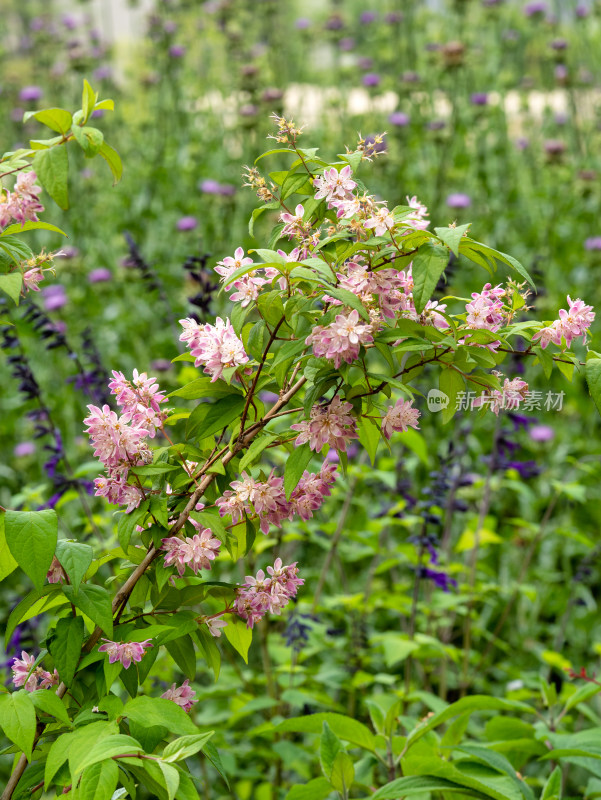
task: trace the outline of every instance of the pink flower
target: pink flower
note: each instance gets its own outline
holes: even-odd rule
[[[185,332],[180,336],[180,340],[188,343],[191,353],[195,358],[195,366],[205,366],[204,371],[212,376],[212,383],[220,378],[224,369],[239,366],[248,362],[248,357],[244,350],[243,342],[237,337],[229,320],[224,321],[218,316],[215,326],[208,324],[198,325],[193,319],[179,320]]]
[[[225,284],[226,292],[232,287],[228,284],[228,280],[231,275],[239,269],[243,267],[250,267],[254,263],[251,257],[244,257],[244,251],[242,247],[239,247],[235,250],[234,257],[227,257],[218,263],[214,270],[221,276],[221,282]]]
[[[310,413],[310,419],[290,426],[292,430],[300,431],[300,435],[295,441],[295,445],[299,446],[308,442],[311,450],[319,451],[326,445],[340,451],[345,452],[347,444],[358,436],[355,419],[350,413],[352,405],[336,396],[330,403],[322,406],[313,406]]]
[[[282,231],[282,236],[293,236],[305,230],[305,223],[303,222],[304,208],[302,204],[298,204],[295,209],[295,215],[285,212],[280,214],[280,219],[284,224]]]
[[[24,272],[23,277],[23,283],[26,290],[40,291],[38,284],[45,278],[44,273],[41,267],[37,266]]]
[[[515,410],[527,397],[529,389],[527,383],[518,378],[510,380],[505,378],[502,390],[493,389],[476,398],[473,402],[473,407],[485,406],[488,405],[491,411],[497,416],[500,410]]]
[[[117,403],[129,417],[134,426],[146,429],[150,438],[154,438],[156,429],[162,427],[167,412],[160,410],[160,404],[166,402],[166,397],[160,390],[155,377],[148,378],[145,372],[140,374],[137,369],[133,369],[133,381],[128,381],[121,372],[113,371],[113,380],[107,384],[116,398]]]
[[[40,203],[38,197],[42,190],[40,186],[35,184],[37,177],[33,171],[26,173],[19,173],[12,193],[8,192],[0,196],[0,227],[4,227],[13,222],[17,222],[23,224],[27,221],[38,221],[37,214],[43,212],[44,208]]]
[[[137,663],[141,661],[146,652],[146,650],[153,646],[151,639],[148,639],[141,642],[115,642],[103,638],[102,641],[106,643],[97,648],[99,652],[107,652],[109,655],[109,663],[120,662],[126,670],[131,666],[132,661]]]
[[[85,432],[91,437],[95,455],[109,468],[122,468],[126,469],[130,466],[148,462],[148,448],[141,443],[149,434],[148,429],[130,424],[132,418],[128,413],[120,417],[106,405],[101,409],[93,405],[88,405],[90,415],[83,421],[88,427]]]
[[[182,540],[177,537],[169,537],[162,540],[161,548],[166,551],[164,562],[164,567],[175,566],[180,577],[182,577],[188,565],[195,575],[202,569],[211,569],[211,563],[219,553],[221,543],[219,539],[213,537],[210,529],[206,528],[191,537],[186,537]],[[196,526],[200,529],[200,524],[190,520]]]
[[[298,577],[296,562],[287,566],[282,566],[282,560],[277,558],[273,567],[266,568],[270,576],[266,576],[263,570],[259,570],[256,577],[246,576],[246,583],[237,590],[235,609],[236,613],[247,621],[247,627],[251,628],[267,613],[280,614],[291,598],[296,596],[298,587],[305,582]]]
[[[591,306],[585,305],[583,301],[579,299],[572,301],[568,295],[567,298],[569,307],[568,311],[562,308],[559,312],[559,319],[555,320],[550,326],[540,329],[532,338],[532,342],[540,340],[540,345],[544,349],[552,342],[558,346],[562,346],[562,338],[564,339],[567,347],[569,348],[573,339],[581,336],[585,344],[588,329],[596,317]]]
[[[221,629],[227,626],[227,622],[222,619],[204,616],[198,617],[198,622],[201,624],[206,624],[208,628],[210,633],[213,637],[218,638],[221,636]]]
[[[34,691],[37,687],[37,678],[34,671],[28,678],[27,676],[31,671],[35,662],[35,657],[32,655],[28,655],[26,651],[22,651],[21,655],[21,659],[14,658],[11,668],[13,675],[13,682],[16,687],[25,686],[26,691]]]
[[[469,327],[475,329],[486,329],[495,332],[499,330],[506,320],[506,315],[503,304],[503,299],[506,295],[506,291],[499,285],[493,289],[490,283],[487,282],[480,293],[472,293],[472,301],[466,305],[466,309],[467,313],[466,322]]]
[[[369,229],[373,228],[375,236],[382,236],[394,227],[395,222],[392,214],[386,207],[382,207],[376,211],[374,215],[364,222],[364,228]]]
[[[52,584],[61,582],[66,581],[66,577],[63,569],[57,557],[54,556],[50,567],[47,573],[47,581]]]
[[[352,172],[350,165],[346,165],[340,172],[333,167],[324,171],[323,176],[314,178],[313,185],[317,191],[315,195],[315,200],[326,199],[331,208],[332,201],[347,199],[357,185],[351,178]]]
[[[160,697],[171,700],[178,705],[183,708],[184,711],[189,712],[193,706],[199,700],[195,699],[196,693],[189,685],[189,681],[187,678],[181,686],[177,687],[175,683],[164,693]]]
[[[418,419],[421,412],[417,409],[413,408],[412,401],[405,401],[400,399],[387,411],[382,420],[382,432],[387,439],[390,439],[394,431],[403,432],[407,431],[409,427],[419,429]]]
[[[333,361],[335,366],[339,368],[342,362],[351,363],[358,358],[361,344],[373,343],[372,325],[359,322],[359,313],[353,309],[347,316],[341,314],[336,316],[335,321],[326,327],[317,326],[306,339],[306,345],[312,345],[315,357],[324,357]]]
[[[426,218],[429,214],[427,207],[419,201],[416,196],[409,198],[407,195],[407,203],[415,212],[402,220],[403,225],[408,225],[411,229],[420,230],[424,230],[429,226],[429,222]]]
[[[106,498],[109,503],[126,506],[126,513],[130,513],[133,509],[137,508],[144,497],[142,490],[137,486],[132,484],[128,484],[126,475],[110,476],[102,475],[94,480],[95,488],[95,496],[101,496]]]

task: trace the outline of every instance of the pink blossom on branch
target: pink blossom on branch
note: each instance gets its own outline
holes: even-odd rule
[[[129,668],[133,662],[139,663],[145,654],[147,649],[153,647],[152,640],[148,639],[141,642],[116,642],[102,638],[103,643],[98,649],[99,652],[107,652],[109,655],[109,663],[115,663],[119,661],[125,669]]]
[[[150,438],[154,437],[156,429],[161,427],[166,416],[166,412],[161,411],[160,404],[166,402],[166,396],[159,388],[156,378],[152,377],[148,378],[146,373],[138,373],[138,369],[134,369],[132,382],[128,381],[121,372],[113,371],[113,379],[108,385],[112,392],[116,397],[117,404],[122,407],[124,413],[128,415],[135,426],[146,429]]]
[[[568,311],[562,308],[559,312],[559,319],[555,320],[550,326],[543,328],[532,336],[532,342],[538,341],[543,349],[551,342],[558,346],[562,346],[562,338],[564,339],[567,347],[569,348],[573,339],[581,337],[586,344],[587,332],[595,317],[592,306],[585,305],[583,301],[579,299],[573,300],[567,295]]]
[[[358,358],[361,345],[373,342],[372,325],[359,322],[359,313],[354,309],[347,315],[337,315],[334,322],[327,326],[316,326],[310,335],[306,338],[305,343],[312,346],[315,357],[324,357],[334,362],[335,367],[339,368],[342,362],[351,363]]]
[[[177,687],[176,683],[173,683],[169,689],[160,696],[163,698],[171,700],[183,709],[184,711],[189,712],[198,699],[195,699],[196,693],[189,685],[189,681],[187,678],[181,686]]]
[[[405,401],[400,399],[387,411],[382,420],[382,433],[388,439],[390,439],[394,431],[401,432],[406,432],[410,426],[419,429],[418,419],[420,415],[420,411],[412,406],[412,401]]]
[[[248,628],[252,628],[266,613],[273,613],[279,615],[290,599],[296,596],[298,587],[304,583],[303,579],[298,578],[298,570],[296,562],[285,567],[279,557],[272,567],[267,567],[268,577],[263,570],[259,570],[256,577],[246,576],[246,583],[236,591],[235,612],[246,621]]]
[[[325,170],[322,176],[319,176],[314,179],[313,186],[317,191],[315,195],[316,200],[324,199],[328,202],[329,207],[333,207],[337,204],[336,201],[345,200],[352,196],[352,190],[358,185],[351,179],[352,173],[351,165],[347,165],[339,171],[334,167]]]
[[[212,383],[220,378],[224,369],[243,365],[249,361],[242,342],[235,332],[229,320],[224,320],[218,317],[215,326],[208,324],[200,325],[192,319],[179,320],[185,332],[180,336],[180,340],[186,342],[192,354],[195,358],[195,366],[205,366],[204,371],[212,376]]]
[[[299,446],[308,442],[311,450],[318,452],[326,445],[340,451],[345,452],[347,444],[353,439],[358,437],[355,418],[349,413],[352,409],[352,405],[336,396],[331,402],[322,406],[313,406],[310,413],[310,419],[290,426],[292,430],[299,431],[300,435],[295,441],[295,445]]]
[[[57,557],[54,556],[50,567],[48,571],[46,576],[48,583],[53,584],[61,582],[66,581],[66,576],[64,571]]]
[[[41,689],[47,689],[58,684],[59,678],[56,668],[52,674],[39,666],[33,669],[36,660],[33,655],[29,655],[26,651],[22,651],[21,655],[21,659],[15,658],[12,662],[11,668],[13,675],[13,684],[17,687],[24,687],[25,691],[32,692]]]
[[[206,528],[193,536],[182,539],[175,537],[169,537],[162,540],[161,549],[165,551],[164,567],[175,566],[179,576],[183,576],[187,565],[196,575],[202,569],[211,569],[212,562],[219,553],[221,544],[220,540],[214,537],[210,529]]]

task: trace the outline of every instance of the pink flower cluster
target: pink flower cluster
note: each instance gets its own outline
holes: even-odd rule
[[[167,414],[165,411],[161,411],[160,404],[166,402],[167,398],[161,391],[154,377],[147,378],[147,373],[138,373],[138,369],[133,369],[133,381],[126,380],[122,372],[113,371],[114,378],[108,385],[112,392],[116,397],[116,402],[129,417],[135,427],[147,429],[149,438],[154,438],[156,429],[162,427]]]
[[[242,472],[242,480],[231,482],[231,489],[226,491],[222,497],[216,500],[220,516],[231,515],[233,524],[238,523],[246,515],[259,517],[261,531],[265,534],[269,533],[270,524],[280,528],[283,521],[291,519],[296,513],[304,520],[311,518],[315,510],[319,509],[325,497],[330,495],[329,487],[335,480],[336,466],[325,461],[319,473],[304,472],[289,501],[286,500],[283,478],[277,477],[272,473],[264,483],[256,481],[246,473]]]
[[[244,258],[244,250],[240,247],[235,250],[234,257],[227,257],[214,268],[219,275],[226,291],[236,290],[230,295],[230,300],[241,303],[241,307],[245,307],[258,298],[260,291],[263,286],[272,282],[274,278],[279,277],[280,289],[285,290],[287,286],[287,279],[279,270],[273,267],[262,268],[258,267],[237,278],[233,283],[229,280],[233,273],[242,267],[249,267],[254,264],[250,257]],[[288,262],[294,262],[300,259],[299,249],[295,248],[288,254],[278,248],[277,253]],[[265,277],[260,276],[262,271]]]
[[[507,294],[506,290],[500,285],[492,288],[491,283],[486,283],[480,293],[472,292],[472,301],[466,304],[467,317],[466,322],[469,327],[475,329],[485,329],[496,333],[505,323],[507,318],[503,300]]]
[[[407,195],[407,204],[413,209],[413,213],[403,219],[402,224],[407,226],[412,229],[417,230],[425,230],[429,225],[429,221],[425,218],[429,216],[428,208],[418,200],[416,196],[409,198]]]
[[[390,439],[394,431],[401,432],[407,431],[409,427],[419,429],[418,419],[420,415],[420,411],[412,406],[412,401],[404,401],[400,399],[387,411],[382,420],[382,433],[388,439]]]
[[[534,334],[532,341],[540,340],[540,344],[543,349],[551,343],[562,346],[562,337],[569,348],[573,339],[581,337],[586,344],[586,334],[595,317],[592,306],[585,305],[583,301],[579,299],[573,300],[567,295],[568,310],[563,309],[559,310],[559,319],[555,320],[550,326],[546,327]]]
[[[22,651],[20,659],[15,658],[12,663],[11,668],[13,675],[13,684],[17,687],[23,686],[26,691],[32,692],[38,689],[47,689],[58,684],[59,680],[59,676],[56,669],[51,673],[39,667],[33,668],[36,658],[32,655],[28,655],[26,651]]]
[[[141,642],[116,642],[102,638],[103,643],[98,649],[99,652],[107,652],[109,655],[109,663],[114,663],[119,661],[125,669],[129,668],[133,662],[139,663],[145,654],[147,649],[154,647],[150,638]]]
[[[184,711],[189,712],[198,699],[195,699],[196,693],[189,685],[189,681],[187,678],[179,688],[174,682],[169,689],[160,696],[163,698],[171,700],[183,709]]]
[[[165,567],[175,566],[179,576],[183,576],[187,565],[196,575],[202,569],[211,569],[211,563],[219,553],[221,543],[219,539],[213,537],[211,530],[207,528],[201,529],[201,524],[190,518],[192,525],[200,531],[195,535],[182,539],[175,537],[169,537],[162,540],[161,550],[167,551],[163,562]]]
[[[108,385],[124,412],[120,417],[106,405],[101,409],[93,405],[88,406],[90,414],[83,422],[89,427],[85,430],[91,438],[95,456],[99,458],[105,466],[107,474],[95,479],[95,496],[105,496],[109,502],[125,506],[128,513],[139,505],[144,493],[139,488],[127,482],[128,472],[131,467],[147,464],[152,461],[152,454],[144,440],[149,437],[153,438],[157,428],[162,426],[165,414],[159,407],[166,399],[156,383],[156,379],[134,370],[132,382],[126,380],[122,373],[113,372],[114,380]]]
[[[527,382],[517,378],[510,380],[505,378],[502,390],[494,389],[476,398],[473,402],[473,407],[478,407],[487,406],[497,417],[500,410],[514,410],[518,408],[521,402],[527,399],[529,388]],[[498,376],[500,373],[493,373]]]
[[[190,318],[179,321],[184,330],[179,339],[186,343],[195,359],[195,366],[204,366],[204,371],[211,375],[212,383],[222,376],[224,369],[241,366],[249,361],[242,342],[235,332],[229,320],[223,320],[218,316],[215,326],[208,324],[200,325],[194,320]]]
[[[299,446],[308,442],[311,450],[319,451],[326,445],[337,450],[345,452],[348,443],[358,436],[355,418],[350,413],[352,405],[346,401],[342,401],[336,395],[331,402],[320,406],[316,405],[311,408],[310,419],[290,426],[292,430],[301,432],[294,444]]]
[[[0,228],[4,228],[12,222],[17,222],[23,224],[27,221],[38,221],[37,214],[43,212],[44,208],[39,201],[39,196],[42,190],[40,186],[36,184],[37,177],[34,171],[26,173],[21,172],[18,176],[12,193],[8,191],[0,196]]]
[[[342,362],[351,363],[358,358],[361,345],[373,342],[372,325],[360,322],[358,313],[354,308],[348,315],[341,314],[337,315],[334,322],[327,326],[316,326],[310,335],[306,338],[305,343],[312,346],[315,357],[324,357],[334,362],[335,367],[339,368]]]
[[[301,260],[307,258],[310,251],[318,245],[320,236],[319,232],[313,230],[310,222],[303,221],[305,210],[302,204],[297,204],[294,215],[287,212],[280,213],[280,221],[284,224],[280,235],[298,239],[300,243],[298,251]]]
[[[333,167],[324,171],[323,175],[314,179],[313,186],[317,191],[315,195],[315,200],[325,199],[328,204],[328,208],[338,208],[344,203],[342,202],[353,198],[352,191],[357,185],[352,179],[352,170],[350,165],[347,165],[339,171]]]
[[[256,577],[246,576],[246,583],[237,590],[235,605],[235,610],[238,615],[247,621],[247,627],[252,628],[255,623],[268,613],[279,615],[290,599],[297,595],[297,587],[303,584],[304,580],[297,577],[298,573],[296,562],[283,567],[281,559],[277,558],[273,567],[267,567],[268,577],[263,570],[259,570]]]

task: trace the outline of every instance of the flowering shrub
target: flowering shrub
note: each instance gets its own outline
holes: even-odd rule
[[[263,202],[253,220],[266,210],[278,214],[268,244],[247,255],[239,246],[215,268],[234,305],[229,318],[202,325],[191,317],[180,321],[186,351],[173,360],[195,365],[196,377],[166,397],[156,378],[135,371],[131,380],[116,370],[108,386],[119,411],[91,404],[84,423],[94,453],[106,470],[95,482],[95,494],[118,506],[115,528],[119,546],[96,552],[89,544],[58,536],[58,515],[52,507],[37,512],[6,510],[2,516],[7,547],[0,552],[4,575],[20,567],[35,587],[10,614],[7,638],[28,614],[54,609],[40,654],[23,653],[13,664],[15,691],[0,695],[0,722],[18,757],[3,799],[40,790],[79,797],[133,796],[140,787],[161,798],[198,798],[195,779],[184,761],[200,751],[228,780],[211,734],[195,723],[195,692],[189,685],[199,656],[218,673],[224,639],[246,660],[255,630],[267,614],[279,615],[305,587],[302,564],[286,564],[277,550],[263,558],[265,548],[295,516],[306,521],[319,511],[338,476],[347,472],[357,440],[373,463],[379,447],[392,446],[419,427],[421,395],[432,388],[436,369],[439,396],[446,398],[440,424],[448,424],[469,390],[482,414],[520,408],[528,399],[528,383],[505,368],[509,354],[547,372],[557,362],[571,370],[585,366],[595,403],[601,396],[601,356],[589,350],[586,363],[569,349],[575,338],[585,339],[595,313],[578,299],[549,326],[527,317],[531,277],[519,261],[468,236],[470,225],[431,228],[426,207],[414,197],[393,209],[372,195],[360,179],[362,165],[381,154],[381,136],[327,162],[312,148],[299,147],[300,128],[276,115],[278,148],[263,155],[288,158],[287,169],[263,177],[254,165],[246,178]],[[527,703],[477,696],[464,698],[419,723],[402,739],[393,734],[402,711],[400,699],[386,708],[370,706],[376,735],[352,718],[337,714],[314,715],[305,723],[286,719],[278,730],[320,732],[323,777],[297,797],[327,797],[333,790],[346,799],[355,790],[382,800],[416,793],[454,791],[479,797],[530,797],[513,787],[518,778],[498,756],[496,781],[461,764],[407,758],[408,751],[439,725],[458,717],[457,731],[472,711],[487,709],[531,713]],[[452,258],[462,256],[493,274],[500,265],[512,272],[497,286],[487,283],[468,300],[449,296],[442,304],[431,297]],[[188,677],[159,696],[139,692],[163,647]],[[70,135],[61,114],[61,144],[74,137],[88,155],[95,149],[109,161],[98,136],[82,128],[93,105],[85,89],[83,108]],[[267,566],[239,581],[229,577],[231,565],[258,553]],[[366,778],[340,740],[368,751],[378,767]],[[37,214],[37,190],[29,188],[13,207]],[[454,583],[444,572],[421,566],[422,573],[445,591]],[[267,448],[285,453],[284,471],[265,470]],[[117,561],[117,581],[103,579],[105,565]],[[432,542],[419,539],[420,557],[426,551],[438,563]],[[50,195],[63,198],[61,186],[42,181]],[[553,771],[544,797],[552,797],[558,773]],[[396,768],[403,758],[404,777],[396,778]],[[7,272],[21,281],[22,266]],[[173,404],[199,400],[192,408]],[[406,700],[412,682],[407,670]]]

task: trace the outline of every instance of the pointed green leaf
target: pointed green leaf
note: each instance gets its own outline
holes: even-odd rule
[[[90,584],[85,584],[80,586],[79,590],[76,593],[74,587],[68,585],[64,586],[63,590],[68,599],[97,625],[110,637],[112,634],[113,626],[111,600],[111,596],[107,589],[103,587]]]
[[[79,616],[59,619],[56,626],[56,633],[49,646],[50,651],[60,678],[68,687],[72,683],[81,654],[84,636],[84,626],[83,619]]]
[[[242,657],[246,664],[248,662],[248,652],[252,639],[252,630],[247,627],[245,622],[239,617],[232,615],[228,621],[227,627],[223,628],[223,632],[230,643],[234,648]]]
[[[42,588],[56,549],[58,533],[58,523],[56,512],[50,508],[42,511],[33,512],[7,511],[5,515],[5,534],[7,543],[11,553],[19,565],[32,581],[39,592]]]
[[[23,689],[19,691],[0,695],[0,724],[7,738],[23,751],[27,757],[30,762],[36,730],[36,719],[35,708],[29,693]]]
[[[37,151],[33,161],[33,166],[39,181],[50,196],[57,204],[61,208],[65,210],[69,208],[68,193],[68,158],[66,146],[60,145]]]
[[[448,263],[449,257],[448,251],[445,247],[428,242],[422,246],[414,257],[412,271],[414,283],[413,298],[417,313],[422,313]]]
[[[289,501],[292,493],[298,484],[314,453],[310,449],[309,442],[295,448],[288,456],[286,460],[284,476],[285,499]]]
[[[13,272],[1,275],[0,276],[0,289],[12,299],[16,305],[19,305],[20,296],[23,282],[22,273],[18,270]]]
[[[58,540],[56,548],[56,555],[66,573],[69,579],[76,592],[93,559],[93,550],[91,546],[86,544],[64,540]]]

